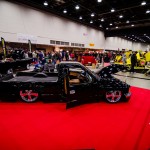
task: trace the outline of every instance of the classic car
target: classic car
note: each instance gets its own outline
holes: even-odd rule
[[[49,101],[57,99],[66,101],[68,108],[80,103],[85,103],[88,101],[92,101],[96,98],[97,99],[104,99],[110,103],[114,103],[118,102],[122,100],[127,100],[130,98],[131,94],[129,90],[130,86],[124,82],[117,79],[110,75],[106,76],[109,72],[107,68],[102,69],[98,74],[93,73],[92,71],[80,63],[78,62],[61,62],[57,67],[57,72],[50,73],[36,72],[18,72],[15,77],[11,74],[1,77],[0,82],[0,96],[20,97],[23,101],[28,102],[35,102],[38,98],[47,97]]]

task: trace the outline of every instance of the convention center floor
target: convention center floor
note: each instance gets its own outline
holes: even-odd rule
[[[18,101],[16,102],[0,102],[0,149],[3,150],[32,150],[76,150],[134,150],[146,150],[150,149],[150,78],[143,75],[137,73],[133,74],[121,72],[114,76],[124,81],[125,81],[131,85],[131,91],[132,95],[130,100],[127,102],[122,102],[114,104],[110,104],[103,101],[97,103],[93,103],[81,105],[70,109],[66,109],[65,103],[44,103],[40,101],[36,103],[29,104]]]

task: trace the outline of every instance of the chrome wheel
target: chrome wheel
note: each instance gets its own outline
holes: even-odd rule
[[[34,90],[23,90],[25,91],[20,91],[20,95],[23,101],[28,102],[32,102],[36,101],[39,96],[39,94],[38,93],[33,91]]]
[[[26,67],[27,70],[31,69],[30,68],[30,64],[27,64]]]
[[[7,74],[13,74],[13,69],[9,69],[8,71],[7,69]]]
[[[105,94],[106,98],[106,100],[111,103],[115,103],[119,101],[120,101],[120,100],[122,96],[122,92],[118,90],[114,91],[110,91],[106,92],[106,96]]]

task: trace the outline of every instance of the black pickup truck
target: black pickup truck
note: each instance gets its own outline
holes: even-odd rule
[[[89,69],[84,66],[80,63],[76,62],[61,62],[57,67],[57,72],[50,73],[46,73],[40,72],[41,73],[31,72],[18,72],[14,78],[11,74],[0,77],[0,96],[19,97],[26,102],[34,102],[39,99],[42,99],[42,97],[47,97],[50,102],[56,99],[63,100],[67,102],[67,108],[71,107],[79,103],[84,103],[90,100],[99,99],[104,98],[107,102],[114,103],[118,102],[121,100],[125,100],[129,99],[131,94],[129,91],[129,85],[117,79],[110,75],[107,76],[106,74],[109,74],[110,70],[112,70],[116,66],[104,68],[96,74]]]
[[[9,73],[8,74],[19,68],[24,69],[29,69],[30,67],[31,62],[32,64],[32,58],[24,58],[24,51],[20,49],[16,50],[14,50],[12,54],[6,56],[8,57],[4,59],[6,60],[3,60],[3,55],[1,52],[0,57],[0,74],[5,74]]]

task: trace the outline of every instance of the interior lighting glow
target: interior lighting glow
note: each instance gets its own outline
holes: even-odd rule
[[[67,10],[64,10],[63,13],[67,13]]]
[[[98,3],[99,1],[99,3],[103,1],[101,0],[97,0]]]
[[[146,2],[144,0],[141,4],[142,6],[146,5]]]
[[[114,24],[110,23],[110,27],[111,26]]]
[[[118,29],[118,26],[116,26],[116,29]]]
[[[147,9],[146,14],[150,13],[150,10],[148,10]]]
[[[119,18],[123,18],[123,15],[120,15]]]
[[[129,19],[128,21],[127,19],[126,23],[130,23]]]
[[[44,4],[44,6],[48,6],[48,2],[46,1],[42,4]]]
[[[76,4],[75,9],[79,10],[77,9],[80,9],[79,5],[77,5]]]
[[[134,27],[134,24],[130,25],[133,27]]]
[[[104,19],[102,17],[101,22],[104,22]]]
[[[92,12],[91,17],[94,17],[96,15],[93,13]]]
[[[111,12],[115,12],[115,9],[113,8],[112,7]]]
[[[81,21],[83,19],[81,15],[79,18]]]
[[[91,19],[90,23],[92,24],[93,22]]]

